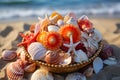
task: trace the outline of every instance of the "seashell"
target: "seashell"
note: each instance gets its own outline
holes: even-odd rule
[[[64,22],[67,22],[71,17],[75,19],[76,19],[76,15],[73,13],[71,12],[67,14],[64,18]]]
[[[35,26],[34,33],[37,34],[40,30],[40,23],[37,23]]]
[[[83,61],[87,61],[88,59],[87,55],[86,54],[86,53],[81,50],[77,50],[74,57],[74,61],[80,63]]]
[[[104,45],[101,52],[100,51],[100,56],[103,60],[108,58],[109,57],[113,55],[113,48],[108,44],[104,44]]]
[[[70,17],[70,19],[65,23],[70,24],[71,24],[77,27],[78,27],[78,23],[77,22],[74,18]]]
[[[19,59],[15,62],[13,62],[8,65],[6,69],[6,73],[8,78],[8,80],[22,80],[24,75],[24,65],[25,65],[23,61]]]
[[[87,80],[85,76],[83,74],[76,72],[74,73],[68,74],[66,78],[64,79],[67,80]]]
[[[48,32],[47,36],[46,34],[46,39],[44,40],[43,38],[44,44],[43,44],[47,49],[54,50],[55,50],[59,48],[62,44],[62,37],[59,33],[51,31],[52,32]]]
[[[33,61],[34,60],[40,60],[44,58],[45,56],[46,49],[45,48],[41,43],[37,42],[35,42],[31,43],[28,47],[28,52],[30,55]]]
[[[83,74],[87,77],[88,77],[92,76],[93,72],[93,68],[91,67],[89,67],[89,68],[85,70]]]
[[[88,32],[92,32],[93,30],[92,24],[89,20],[87,16],[83,15],[82,17],[78,19],[78,23],[79,27],[82,31]]]
[[[45,59],[46,63],[51,64],[60,64],[60,63],[62,60],[63,59],[61,55],[60,57],[60,54],[58,50],[56,51],[48,51],[47,50]]]
[[[94,32],[92,36],[93,40],[97,41],[98,42],[102,40],[102,36],[100,32],[96,29],[94,29]]]
[[[62,26],[59,31],[59,32],[62,36],[63,37],[63,41],[68,42],[70,42],[70,35],[72,35],[73,39],[73,41],[74,43],[80,41],[81,32],[80,32],[79,28],[78,28],[71,24],[67,24],[63,26]]]
[[[93,68],[95,73],[97,74],[103,67],[103,62],[101,58],[98,57],[94,59],[93,64]]]
[[[63,20],[63,19],[62,15],[56,12],[54,12],[50,15],[49,20],[55,23],[58,23],[56,22],[60,19]]]
[[[43,32],[39,33],[36,39],[36,41],[41,43],[44,44],[44,40],[46,39],[46,35],[49,33],[45,31],[41,31]]]
[[[57,22],[57,24],[59,27],[63,25],[64,25],[64,24],[63,20],[59,19]]]
[[[116,58],[109,57],[109,58],[103,61],[104,64],[109,65],[113,65],[117,64],[117,62]]]
[[[58,32],[59,28],[58,26],[53,25],[49,25],[48,28],[49,33],[51,31],[53,31]]]
[[[32,73],[31,80],[54,80],[54,79],[51,73],[44,69],[40,69],[36,70],[33,74]]]
[[[15,51],[11,50],[5,50],[2,52],[2,56],[3,60],[14,60],[12,59],[16,58],[17,54]]]
[[[27,72],[34,72],[36,68],[36,63],[32,63],[32,64],[27,65],[24,70]]]

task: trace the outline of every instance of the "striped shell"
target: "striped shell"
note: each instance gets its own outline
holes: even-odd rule
[[[31,80],[54,80],[54,79],[51,73],[44,69],[40,69],[36,70],[33,74],[32,73]]]
[[[64,41],[69,42],[70,40],[70,36],[71,34],[73,38],[73,42],[77,42],[81,39],[80,38],[81,33],[79,28],[74,26],[75,25],[69,24],[65,24],[67,25],[62,26],[59,31],[59,32],[62,36]]]
[[[24,75],[24,62],[21,60],[19,59],[15,62],[13,62],[8,65],[6,70],[7,76],[9,80],[22,80]]]
[[[59,33],[51,31],[49,32],[47,33],[49,34],[47,34],[45,39],[43,39],[44,43],[43,45],[48,49],[53,50],[55,50],[59,48],[62,44],[62,37]]]
[[[35,42],[31,43],[28,47],[28,52],[30,55],[33,61],[34,60],[40,60],[44,58],[45,56],[46,49],[45,48],[41,43],[37,42]]]
[[[5,50],[2,52],[2,56],[3,60],[14,60],[12,59],[16,58],[17,54],[15,51],[11,50]]]

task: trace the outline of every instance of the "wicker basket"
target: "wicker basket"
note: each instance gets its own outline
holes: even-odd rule
[[[44,62],[40,61],[33,61],[30,57],[30,56],[26,50],[25,49],[24,47],[24,51],[26,55],[26,56],[29,60],[34,62],[37,63],[38,66],[46,68],[48,71],[55,73],[64,73],[73,72],[78,70],[88,65],[89,64],[98,56],[102,49],[103,43],[104,42],[100,41],[99,46],[99,48],[93,56],[86,61],[84,61],[80,63],[72,64],[64,66],[62,65],[58,65],[48,64]]]

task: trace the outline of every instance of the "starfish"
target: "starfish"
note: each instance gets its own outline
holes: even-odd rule
[[[70,37],[70,44],[62,44],[65,46],[69,48],[67,52],[69,55],[72,50],[76,56],[76,52],[75,47],[81,42],[79,41],[75,43],[73,43],[73,39],[71,34]]]
[[[20,34],[21,38],[22,36],[24,41],[18,44],[18,46],[22,46],[26,47],[33,42],[37,41],[36,40],[36,38],[39,32],[38,33],[34,35],[33,33],[25,35],[21,33]]]

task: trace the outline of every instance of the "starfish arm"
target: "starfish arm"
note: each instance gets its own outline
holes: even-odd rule
[[[70,47],[69,50],[66,52],[69,53],[69,55],[72,50]]]
[[[27,44],[29,42],[27,41],[23,42],[20,43],[16,45],[18,46],[22,46]]]
[[[77,53],[74,47],[73,51],[76,56],[77,54]]]
[[[78,41],[80,42],[75,43],[74,46],[75,47],[82,41]]]
[[[63,44],[64,46],[69,47],[71,46],[68,44]]]
[[[19,33],[21,37],[22,37],[26,40],[27,40],[27,36],[21,33]]]
[[[73,44],[73,39],[71,34],[70,37],[70,44]]]

